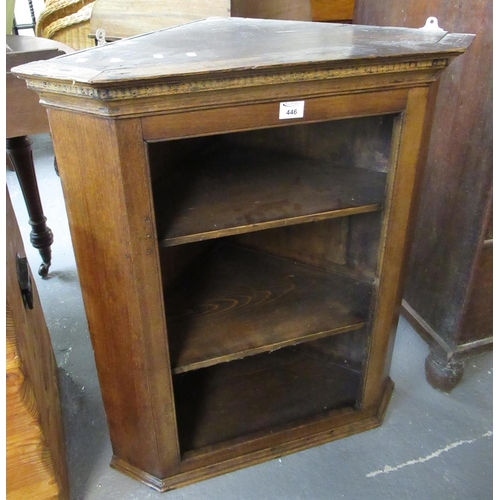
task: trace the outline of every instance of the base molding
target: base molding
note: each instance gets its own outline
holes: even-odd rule
[[[388,379],[385,390],[378,406],[374,411],[367,414],[360,409],[359,414],[359,420],[321,432],[285,442],[281,445],[259,450],[223,461],[188,471],[179,473],[165,478],[158,478],[144,471],[113,455],[110,466],[132,478],[137,480],[157,491],[164,492],[230,472],[319,445],[362,432],[378,427],[382,424],[394,387],[393,381]]]

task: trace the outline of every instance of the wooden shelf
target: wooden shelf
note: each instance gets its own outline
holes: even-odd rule
[[[303,158],[271,151],[236,147],[229,151],[224,150],[192,163],[183,164],[184,177],[169,185],[164,184],[155,194],[157,223],[160,245],[169,246],[277,227],[379,210],[384,200],[386,173],[356,168],[339,167],[328,162]]]
[[[295,344],[362,328],[366,322],[372,288],[369,284],[286,260],[244,249],[234,245],[220,243],[194,271],[172,287],[172,292],[166,291],[167,326],[170,346],[171,363],[174,373],[180,373]]]
[[[327,413],[332,410],[355,406],[359,390],[361,372],[344,368],[326,356],[319,354],[307,344],[303,344],[241,360],[183,374],[174,377],[174,385],[181,452],[185,453],[226,441],[261,431],[272,432],[295,421]]]

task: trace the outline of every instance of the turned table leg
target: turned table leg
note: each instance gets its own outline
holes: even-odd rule
[[[53,235],[51,230],[46,226],[46,217],[44,216],[38,189],[33,160],[31,146],[32,143],[28,136],[22,136],[7,139],[6,144],[7,153],[16,172],[27,208],[29,216],[29,223],[32,228],[30,235],[30,240],[34,248],[38,249],[42,259],[42,263],[38,271],[39,275],[43,277],[47,276],[51,262],[51,246],[53,242]]]

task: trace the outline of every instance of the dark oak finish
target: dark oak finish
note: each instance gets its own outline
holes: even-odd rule
[[[95,89],[90,95],[106,102],[116,98],[123,81],[135,82],[143,91],[143,96],[161,89],[147,88],[159,81],[181,83],[179,77],[184,76],[182,83],[189,83],[196,90],[196,83],[217,82],[231,71],[239,70],[239,77],[260,77],[277,68],[299,71],[308,68],[323,69],[332,68],[345,69],[350,66],[352,76],[370,72],[369,62],[374,62],[374,54],[378,59],[377,64],[403,62],[407,70],[434,69],[447,65],[447,57],[460,55],[463,46],[471,42],[470,35],[448,34],[433,30],[422,31],[394,28],[378,28],[376,38],[371,30],[349,25],[332,26],[328,24],[287,21],[232,19],[208,19],[133,37],[118,44],[109,44],[96,51],[59,57],[56,62],[35,63],[25,67],[24,76],[35,76],[50,73],[49,81],[67,82],[66,91],[70,92],[69,85],[73,85],[73,95],[82,94],[81,87]],[[391,72],[404,70],[395,66],[384,69]],[[423,63],[419,68],[418,61]]]
[[[426,370],[428,374],[432,372],[430,383],[437,388],[449,391],[458,383],[463,372],[463,360],[492,346],[493,339],[492,262],[491,254],[492,232],[488,233],[492,218],[492,98],[493,94],[492,49],[492,1],[461,0],[452,5],[445,1],[429,1],[413,0],[377,2],[357,0],[355,22],[367,24],[417,27],[423,25],[427,16],[437,16],[443,29],[478,33],[477,37],[466,55],[453,63],[449,70],[443,75],[437,100],[427,161],[422,181],[422,188],[404,296],[403,313],[428,343],[432,352]]]
[[[385,174],[361,169],[336,167],[330,164],[266,150],[255,151],[240,146],[237,150],[229,149],[207,158],[182,164],[189,176],[173,182],[166,178],[166,185],[159,185],[165,205],[156,208],[158,227],[162,245],[168,246],[206,239],[281,226],[380,210],[385,194]]]
[[[460,341],[462,345],[472,342],[478,339],[478,332],[492,332],[493,302],[493,245],[485,243],[483,247],[478,253],[478,262],[475,263],[474,275],[470,286],[469,295],[464,315],[461,332]]]
[[[274,429],[286,424],[335,409],[354,406],[361,379],[359,372],[336,364],[328,355],[317,352],[305,344],[299,346],[282,349],[270,354],[263,354],[232,363],[227,363],[177,376],[174,382],[178,418],[180,423],[179,438],[181,449],[185,452],[192,450],[203,452],[202,448],[264,430],[272,434]]]
[[[206,20],[130,39],[44,64],[35,63],[17,69],[48,107],[98,372],[113,445],[112,466],[162,491],[381,425],[392,390],[389,368],[400,303],[413,196],[427,138],[424,125],[432,113],[437,77],[471,42],[472,35],[295,22],[229,18]],[[279,116],[281,102],[303,101],[304,115],[283,120]]]
[[[179,282],[172,283],[171,290],[164,291],[167,298],[166,314],[171,350],[171,364],[175,374],[303,342],[363,327],[367,319],[372,286],[282,259],[228,245],[224,245],[213,250],[207,259],[199,264],[192,276],[181,276],[182,282],[189,283],[189,288],[179,286]]]

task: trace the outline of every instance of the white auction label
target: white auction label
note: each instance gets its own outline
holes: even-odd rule
[[[305,101],[294,101],[292,102],[281,102],[279,110],[279,119],[283,119],[304,118],[304,111]]]

